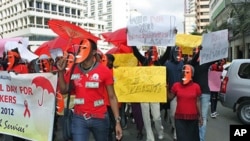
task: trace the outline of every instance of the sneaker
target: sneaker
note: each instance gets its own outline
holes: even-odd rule
[[[210,114],[211,118],[216,118],[216,116],[217,116],[215,112]]]
[[[163,135],[159,135],[158,138],[160,140],[161,140],[165,137]]]
[[[217,116],[220,115],[216,112],[213,113]]]
[[[135,119],[133,117],[131,120],[134,125],[135,123]]]

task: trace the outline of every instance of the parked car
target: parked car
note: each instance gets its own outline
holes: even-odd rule
[[[222,82],[219,96],[219,100],[220,100],[223,106],[233,109],[233,111],[237,113],[237,116],[242,123],[245,124],[250,124],[250,59],[236,59],[234,60],[233,60]]]

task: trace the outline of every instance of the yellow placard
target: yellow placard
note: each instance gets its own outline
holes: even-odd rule
[[[114,85],[115,89],[118,99],[119,102],[166,102],[167,98],[166,83],[166,67],[158,66],[143,66],[139,67],[119,67],[115,69],[114,70],[115,83]]]
[[[193,51],[192,48],[199,47],[197,46],[201,45],[202,41],[202,36],[196,35],[181,34],[177,34],[176,37],[176,45],[182,47],[182,52],[183,54],[187,54],[192,55]]]
[[[137,66],[138,62],[137,58],[132,54],[134,53],[128,53],[124,54],[113,54],[115,58],[114,65],[115,69],[116,67],[127,66]]]

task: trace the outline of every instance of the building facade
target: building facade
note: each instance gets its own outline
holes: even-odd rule
[[[229,32],[229,42],[230,46],[228,51],[229,53],[228,60],[230,61],[234,59],[241,58],[249,58],[250,54],[250,35],[247,33],[246,32],[243,37],[240,33],[237,34],[233,34],[233,30],[235,21],[235,18],[232,17],[232,11],[234,11],[233,6],[235,6],[239,4],[247,4],[244,2],[248,2],[249,3],[250,1],[244,0],[245,1],[239,0],[211,0],[210,5],[210,24],[212,24],[217,27],[223,26],[223,24],[225,25]]]
[[[84,16],[88,18],[88,19],[92,19],[96,20],[103,21],[106,23],[105,30],[108,31],[114,31],[120,28],[126,27],[126,25],[130,15],[130,11],[129,0],[124,0],[120,1],[114,0],[84,0],[84,4],[85,4],[87,8],[84,14]]]
[[[48,0],[0,0],[0,33],[2,38],[23,37],[29,37],[29,45],[31,45],[31,49],[34,50],[40,45],[45,42],[52,39],[58,35],[55,33],[48,27],[47,22],[51,19],[59,19],[68,21],[81,27],[97,36],[100,36],[100,33],[105,32],[106,21],[100,20],[97,18],[89,18],[85,16],[88,11],[88,6],[85,0],[52,0],[54,1]]]
[[[189,34],[193,32],[196,28],[196,24],[195,11],[195,0],[185,0],[184,9],[184,32],[185,34]]]
[[[205,29],[208,24],[209,26],[209,4],[210,0],[196,0],[195,3],[196,10],[195,11],[196,24],[196,28],[198,33],[202,33]]]

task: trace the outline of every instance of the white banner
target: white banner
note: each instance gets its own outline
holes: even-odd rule
[[[0,105],[1,109],[0,114],[0,133],[16,136],[26,139],[34,141],[52,141],[53,126],[55,113],[55,99],[57,80],[57,75],[50,73],[44,73],[22,74],[16,74],[12,72],[1,71],[0,76]]]
[[[228,56],[228,49],[229,45],[228,38],[228,29],[224,30],[213,32],[207,34],[203,34],[202,41],[202,49],[200,52],[200,64],[203,64],[209,62],[215,61],[220,59],[227,58]]]
[[[160,15],[158,16],[139,16],[130,18],[128,22],[127,29],[128,27],[127,40],[128,38],[127,43],[129,46],[174,46],[175,44],[175,35],[174,31],[176,26],[176,19],[174,16]]]

